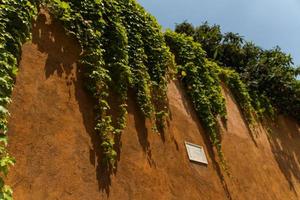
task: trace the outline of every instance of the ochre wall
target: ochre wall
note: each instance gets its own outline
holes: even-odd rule
[[[166,132],[160,135],[152,132],[150,123],[144,119],[134,101],[133,95],[129,94],[127,126],[122,135],[116,171],[110,174],[101,168],[100,140],[94,132],[93,101],[85,91],[82,77],[84,69],[76,64],[81,52],[79,46],[74,39],[65,35],[63,28],[51,20],[47,14],[41,13],[34,25],[32,42],[24,43],[20,68],[10,107],[11,116],[9,120],[9,150],[18,161],[9,174],[8,181],[13,188],[15,200],[52,200],[143,199],[211,199],[215,200],[228,199],[300,199],[300,166],[300,128],[292,119],[280,117],[269,134],[260,127],[255,136],[250,133],[234,100],[229,91],[224,87],[223,92],[227,102],[228,116],[227,128],[222,127],[223,149],[229,168],[230,177],[221,171],[215,160],[217,159],[197,118],[179,83],[175,81],[170,83],[168,93],[170,108],[170,120]],[[209,166],[201,165],[189,162],[184,145],[184,140],[204,146],[208,158]]]
[[[269,130],[264,130],[260,124],[255,128],[258,130],[251,132],[246,124],[240,111],[237,106],[237,104],[229,91],[223,87],[223,93],[226,99],[226,104],[228,112],[228,117],[227,130],[223,129],[223,150],[230,169],[231,177],[226,177],[226,181],[233,199],[247,199],[272,200],[276,199],[281,200],[300,199],[300,170],[300,126],[292,119],[286,117],[280,116],[273,122],[268,123]]]

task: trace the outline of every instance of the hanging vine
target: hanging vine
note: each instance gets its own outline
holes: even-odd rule
[[[178,66],[178,74],[184,86],[205,129],[209,136],[211,142],[215,147],[218,153],[222,165],[226,168],[226,164],[223,155],[221,145],[218,121],[218,118],[223,118],[226,124],[226,109],[225,102],[221,90],[221,79],[233,93],[240,107],[243,114],[249,125],[252,125],[255,121],[256,113],[252,106],[251,102],[252,100],[244,83],[240,79],[240,75],[233,70],[220,67],[217,63],[210,61],[206,58],[206,53],[202,50],[201,45],[193,40],[193,38],[185,35],[176,33],[169,30],[165,34],[166,41],[175,56],[175,59]]]
[[[216,148],[221,162],[224,163],[223,153],[222,152],[217,117],[226,118],[226,110],[225,101],[222,95],[218,70],[214,65],[206,59],[206,54],[202,49],[200,44],[193,41],[193,37],[188,37],[182,34],[179,34],[168,30],[165,34],[166,41],[175,56],[175,60],[178,65],[178,72],[187,93],[191,99],[195,109],[209,137],[211,142]]]
[[[288,115],[300,122],[300,83],[297,77],[299,70],[294,65],[292,57],[286,53],[278,46],[271,49],[264,49],[249,41],[245,40],[243,36],[232,32],[222,33],[220,25],[210,25],[207,21],[198,26],[194,26],[186,21],[176,25],[175,30],[176,32],[185,34],[193,37],[195,41],[200,43],[205,51],[207,52],[208,58],[213,60],[224,67],[233,69],[239,74],[241,79],[246,86],[251,98],[251,104],[256,111],[258,119],[262,121],[267,118],[273,118],[278,114]]]
[[[226,121],[227,112],[224,98],[221,91],[221,80],[225,83],[230,89],[236,99],[247,122],[251,125],[255,122],[255,117],[269,116],[274,117],[276,110],[273,104],[280,110],[299,119],[299,113],[293,111],[299,109],[299,82],[293,79],[295,71],[289,68],[290,59],[278,49],[262,52],[250,44],[243,46],[244,55],[240,54],[241,42],[234,43],[240,37],[231,33],[224,37],[220,34],[218,26],[207,29],[207,24],[197,30],[208,38],[213,38],[212,45],[205,45],[210,58],[224,62],[227,67],[232,63],[236,71],[221,67],[215,62],[208,60],[206,53],[198,42],[206,37],[192,37],[168,31],[163,36],[160,26],[154,17],[149,14],[134,0],[1,0],[0,5],[0,199],[7,200],[12,199],[12,189],[3,182],[10,166],[14,165],[15,161],[7,151],[7,120],[9,113],[7,108],[9,103],[17,72],[17,68],[21,53],[21,45],[30,38],[32,20],[37,16],[37,8],[44,7],[58,20],[62,23],[66,31],[77,39],[82,49],[82,54],[79,61],[84,68],[86,80],[86,87],[93,96],[96,102],[95,109],[95,130],[100,137],[103,154],[103,162],[108,169],[114,168],[117,156],[116,148],[120,144],[116,144],[126,124],[128,91],[134,91],[136,101],[143,115],[155,124],[155,129],[163,130],[168,113],[167,100],[167,85],[170,78],[176,71],[191,100],[199,118],[212,144],[216,149],[222,165],[226,167],[225,160],[222,151],[218,120],[220,118]],[[242,69],[243,61],[235,65],[236,58],[244,56],[248,57],[253,50],[255,56],[248,63],[245,73],[235,72]],[[112,97],[117,97],[116,117],[111,114],[115,111],[110,102]],[[267,76],[262,78],[258,70],[262,72],[268,72]],[[248,82],[246,86],[241,80],[240,76]],[[207,44],[212,42],[208,40],[201,43]],[[294,103],[288,106],[290,98]],[[261,59],[255,60],[258,54]],[[269,83],[273,87],[265,87]]]
[[[244,116],[244,117],[249,125],[253,125],[255,122],[256,111],[255,110],[252,106],[251,100],[252,102],[252,100],[247,89],[245,84],[241,81],[239,74],[233,70],[227,68],[223,68],[219,67],[219,72],[221,79],[225,82],[226,86],[230,89],[234,96]]]
[[[155,19],[133,0],[122,0],[118,1],[112,0],[100,1],[102,0],[66,1],[55,0],[53,1],[44,1],[45,6],[49,8],[54,17],[61,21],[68,33],[74,35],[78,40],[83,50],[83,54],[80,60],[87,72],[87,87],[98,102],[95,109],[96,117],[96,125],[95,129],[101,138],[105,164],[110,167],[113,167],[117,155],[115,149],[115,138],[119,136],[126,124],[127,104],[127,94],[129,89],[133,89],[136,95],[137,103],[145,117],[162,126],[168,113],[166,103],[167,81],[172,70],[173,63],[171,54],[165,43],[161,29]],[[115,120],[111,115],[112,110],[108,100],[113,94],[118,96],[118,115]]]
[[[87,88],[96,101],[95,110],[95,130],[100,137],[103,154],[103,163],[109,168],[114,168],[117,155],[116,150],[118,144],[115,144],[126,125],[128,90],[134,91],[137,103],[143,115],[157,125],[155,129],[163,129],[168,114],[167,101],[167,85],[169,79],[175,71],[182,82],[205,129],[213,146],[216,148],[221,162],[225,162],[222,152],[218,121],[219,118],[226,120],[227,113],[224,98],[221,91],[221,80],[229,87],[236,99],[248,123],[253,124],[257,115],[262,116],[265,112],[273,116],[275,111],[266,93],[259,94],[254,90],[249,94],[248,89],[241,79],[239,74],[233,70],[221,67],[214,62],[207,59],[206,53],[199,44],[191,37],[173,32],[168,30],[163,36],[160,27],[155,18],[150,15],[134,0],[37,0],[1,0],[0,5],[0,174],[0,199],[12,199],[12,190],[4,184],[3,178],[7,174],[9,166],[14,165],[14,160],[8,153],[6,149],[7,141],[7,118],[9,114],[7,109],[16,75],[18,63],[21,52],[21,46],[30,36],[32,19],[37,15],[37,7],[44,7],[63,25],[68,34],[73,35],[78,41],[82,49],[82,54],[79,61],[84,68]],[[110,99],[117,96],[117,116],[112,116],[113,110]]]

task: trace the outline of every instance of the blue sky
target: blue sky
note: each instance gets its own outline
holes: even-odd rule
[[[165,28],[169,28],[174,29],[175,23],[179,23],[185,20],[194,24],[194,25],[198,25],[207,20],[211,24],[220,24],[223,32],[236,32],[243,36],[247,40],[252,41],[263,48],[271,48],[277,45],[281,47],[286,53],[290,53],[294,59],[295,65],[300,65],[300,0],[137,0],[148,11],[157,18],[160,24]]]

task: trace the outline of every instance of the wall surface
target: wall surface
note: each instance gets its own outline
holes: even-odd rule
[[[223,92],[226,99],[228,114],[227,130],[223,127],[223,150],[230,169],[230,178],[226,176],[226,181],[233,199],[254,199],[271,200],[300,199],[300,126],[292,119],[281,116],[273,122],[268,123],[269,130],[263,129],[261,125],[257,125],[256,130],[251,131],[243,119],[243,116],[230,92],[224,87]]]
[[[9,150],[18,161],[9,174],[8,181],[13,188],[15,200],[51,200],[144,199],[219,199],[300,199],[300,164],[300,128],[293,120],[282,117],[272,126],[270,134],[260,127],[256,134],[251,134],[230,92],[224,87],[223,93],[226,98],[228,113],[227,127],[222,127],[223,149],[229,168],[230,176],[222,171],[216,161],[216,157],[196,116],[179,83],[175,81],[170,83],[168,93],[170,108],[170,119],[167,130],[163,134],[152,133],[151,125],[142,115],[134,102],[134,96],[129,94],[127,126],[123,133],[119,147],[119,156],[116,170],[111,173],[104,171],[101,165],[101,157],[99,137],[94,133],[93,101],[85,91],[82,76],[83,67],[76,65],[81,51],[75,40],[65,34],[63,28],[58,24],[52,21],[46,13],[41,13],[34,25],[32,42],[24,43],[20,68],[10,107],[11,116],[9,120]],[[204,146],[209,162],[208,166],[189,162],[183,141],[187,141]]]

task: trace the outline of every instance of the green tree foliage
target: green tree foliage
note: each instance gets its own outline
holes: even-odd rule
[[[176,24],[175,31],[175,32],[179,33],[183,33],[187,35],[188,36],[193,36],[195,34],[195,30],[194,26],[186,21],[183,22],[179,24]]]
[[[210,25],[206,22],[200,26],[196,27],[184,21],[182,24],[178,24],[175,30],[178,32],[193,36],[194,40],[202,44],[203,48],[207,53],[208,57],[223,66],[232,68],[240,74],[242,80],[246,85],[251,97],[252,104],[260,116],[267,114],[272,116],[276,110],[282,113],[292,116],[299,122],[300,120],[300,101],[299,82],[296,78],[300,70],[292,66],[292,60],[290,56],[285,53],[278,47],[268,50],[264,50],[252,43],[246,41],[238,34],[229,32],[229,33],[222,34],[219,26],[215,25]],[[180,28],[183,26],[188,28]]]

